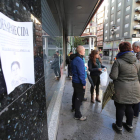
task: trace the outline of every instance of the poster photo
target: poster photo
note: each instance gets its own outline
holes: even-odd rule
[[[12,20],[0,12],[0,57],[2,65],[2,68],[6,84],[8,93],[9,94],[18,86],[25,83],[30,84],[35,84],[34,70],[33,49],[33,23],[31,22],[17,22]]]

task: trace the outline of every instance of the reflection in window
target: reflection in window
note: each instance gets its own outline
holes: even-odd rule
[[[26,10],[26,9],[23,5],[23,9]]]
[[[19,7],[19,3],[16,2],[16,6]]]

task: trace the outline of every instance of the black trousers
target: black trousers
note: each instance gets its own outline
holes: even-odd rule
[[[73,91],[72,104],[72,109],[75,109],[75,117],[77,118],[81,118],[82,116],[81,112],[80,111],[80,107],[84,97],[85,89],[83,89],[83,85],[78,83],[73,83],[74,93]]]
[[[126,121],[127,125],[133,126],[132,125],[133,117],[134,113],[133,108],[132,109],[133,104],[120,104],[116,102],[114,102],[114,103],[116,107],[116,123],[118,127],[122,127],[123,116],[125,115],[126,117]]]
[[[99,95],[99,88],[100,80],[100,76],[96,76],[90,75],[94,84],[94,88],[93,86],[91,86],[90,91],[92,95],[94,93],[94,89],[95,85],[96,87],[96,95]]]
[[[134,116],[138,117],[139,116],[140,108],[140,103],[136,104],[134,104],[133,107],[134,112]]]
[[[73,75],[72,74],[71,64],[68,64],[68,77]]]

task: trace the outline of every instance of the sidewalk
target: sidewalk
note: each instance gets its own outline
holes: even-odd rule
[[[73,91],[71,80],[67,79],[66,80],[65,87],[63,96],[61,109],[59,121],[58,131],[57,140],[140,140],[140,118],[136,119],[134,119],[133,123],[134,131],[132,134],[127,132],[125,131],[127,130],[123,130],[123,135],[116,134],[113,130],[112,127],[112,123],[116,122],[115,121],[115,108],[113,100],[109,101],[104,110],[101,113],[101,103],[95,102],[95,104],[90,103],[90,85],[88,81],[87,83],[86,96],[88,99],[87,101],[83,103],[81,107],[81,111],[84,116],[87,116],[87,121],[79,121],[74,119],[74,113],[71,112],[71,102]],[[100,87],[100,98],[102,98],[102,96],[104,89],[103,87]],[[108,66],[108,71],[110,71],[110,65],[104,64]],[[124,116],[124,120],[125,122],[125,118]]]

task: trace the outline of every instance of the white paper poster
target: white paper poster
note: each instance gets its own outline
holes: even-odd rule
[[[5,14],[0,13],[0,54],[3,72],[5,79],[6,84],[8,93],[9,94],[18,86],[24,83],[35,84],[34,71],[33,51],[33,23],[31,22],[17,22],[12,20],[4,15]]]

